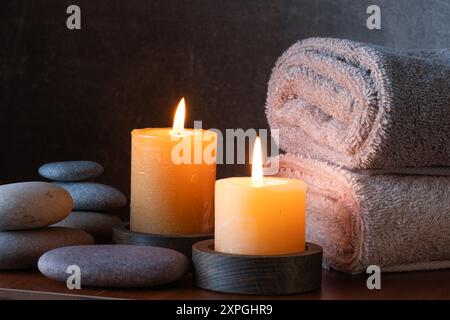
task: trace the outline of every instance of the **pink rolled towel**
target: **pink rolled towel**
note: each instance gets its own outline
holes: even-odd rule
[[[450,49],[430,50],[407,50],[395,49],[340,39],[312,38],[295,43],[279,58],[272,72],[268,88],[266,111],[270,129],[279,129],[279,145],[285,151],[305,157],[332,162],[349,169],[380,169],[391,172],[404,172],[409,168],[421,168],[421,173],[427,173],[426,167],[450,166]]]
[[[279,176],[305,180],[308,186],[307,201],[307,240],[323,246],[325,266],[349,273],[361,273],[371,264],[379,265],[383,271],[404,271],[450,268],[450,176],[380,175],[371,176],[342,169],[334,165],[311,159],[301,159],[292,155],[281,155]]]

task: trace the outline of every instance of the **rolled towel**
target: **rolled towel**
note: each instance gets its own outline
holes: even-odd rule
[[[370,265],[378,265],[382,271],[405,271],[450,268],[450,176],[384,175],[370,176],[349,171],[317,160],[303,159],[290,155],[281,155],[279,176],[303,179],[308,184],[307,201],[307,240],[323,246],[325,266],[349,273],[361,273]]]
[[[450,166],[450,49],[427,51],[393,49],[346,40],[319,38],[311,38],[294,44],[278,60],[273,70],[269,84],[266,108],[267,118],[272,129],[279,129],[280,147],[290,153],[332,162],[351,169],[389,169],[419,167]]]

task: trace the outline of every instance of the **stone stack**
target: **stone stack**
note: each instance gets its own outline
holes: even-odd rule
[[[52,180],[53,184],[66,190],[71,196],[73,200],[73,211],[63,220],[53,226],[81,229],[92,235],[97,243],[107,243],[111,242],[112,236],[112,228],[121,222],[120,218],[110,213],[110,211],[124,207],[127,203],[126,197],[118,190],[110,186],[85,180],[90,180],[98,177],[103,173],[104,169],[100,164],[90,161],[64,161],[45,164],[39,168],[39,173],[42,177]]]
[[[72,210],[73,201],[69,193],[61,187],[45,182],[24,182],[4,185],[0,186],[0,270],[36,268],[40,256],[46,252],[59,247],[91,244],[95,241],[89,234],[81,230],[49,226],[66,218]]]
[[[150,246],[102,244],[100,245],[74,246],[54,249],[43,254],[39,260],[38,267],[42,274],[51,279],[62,282],[66,282],[68,278],[67,270],[68,266],[75,264],[80,267],[82,286],[123,288],[132,287],[148,287],[157,286],[174,282],[180,279],[189,271],[190,261],[182,254],[174,250]],[[50,163],[42,166],[39,170],[40,175],[53,181],[53,185],[63,188],[70,194],[73,199],[74,211],[63,220],[55,225],[82,229],[90,233],[95,239],[97,243],[103,243],[111,240],[113,226],[120,223],[120,219],[106,212],[125,206],[127,201],[124,195],[119,191],[107,185],[85,181],[100,176],[103,172],[103,167],[97,163],[88,161],[73,161],[69,162]]]

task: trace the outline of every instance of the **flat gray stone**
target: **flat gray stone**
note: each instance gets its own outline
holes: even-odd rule
[[[58,281],[65,282],[70,275],[66,273],[67,267],[71,265],[79,265],[81,272],[81,286],[108,287],[124,288],[129,287],[147,287],[171,283],[181,278],[189,270],[189,261],[183,254],[170,249],[148,246],[122,245],[94,245],[90,246],[76,246],[56,249],[46,253],[39,259],[38,268],[45,276]]]
[[[108,214],[96,212],[75,211],[70,213],[68,217],[54,225],[55,226],[65,227],[79,229],[83,230],[92,235],[95,240],[96,244],[105,243],[110,243],[112,240],[112,231],[113,227],[121,223],[121,219],[116,216]]]
[[[72,211],[73,201],[69,193],[62,188],[53,184],[44,182],[24,182],[4,185],[0,185],[0,230],[19,230],[34,229],[48,226],[64,219]]]
[[[55,182],[55,184],[67,190],[73,198],[74,203],[73,210],[76,211],[104,211],[124,207],[127,203],[126,197],[118,190],[110,186],[98,183],[88,182],[75,182],[69,183],[59,182]]]
[[[59,247],[79,245],[89,245],[94,243],[92,236],[82,230],[54,227],[40,229],[20,231],[0,231],[0,269],[4,270],[19,269],[25,269],[36,268],[39,257],[48,251]]]
[[[75,181],[80,181],[94,178],[100,176],[104,170],[101,164],[91,161],[64,161],[62,162],[57,162],[49,163],[42,165],[39,169],[39,174],[43,177],[51,180],[58,181],[70,182]]]

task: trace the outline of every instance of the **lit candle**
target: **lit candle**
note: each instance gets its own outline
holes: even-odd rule
[[[234,177],[216,181],[215,202],[215,250],[223,253],[247,255],[278,255],[302,252],[305,248],[305,221],[306,199],[306,184],[300,180],[263,176],[261,143],[257,137],[253,153],[252,177]]]
[[[156,128],[136,129],[132,131],[131,189],[130,227],[132,231],[136,232],[158,234],[203,234],[212,232],[214,220],[213,216],[214,188],[216,169],[215,155],[217,139],[215,132],[199,129],[184,129],[185,107],[184,97],[178,105],[172,128]]]

